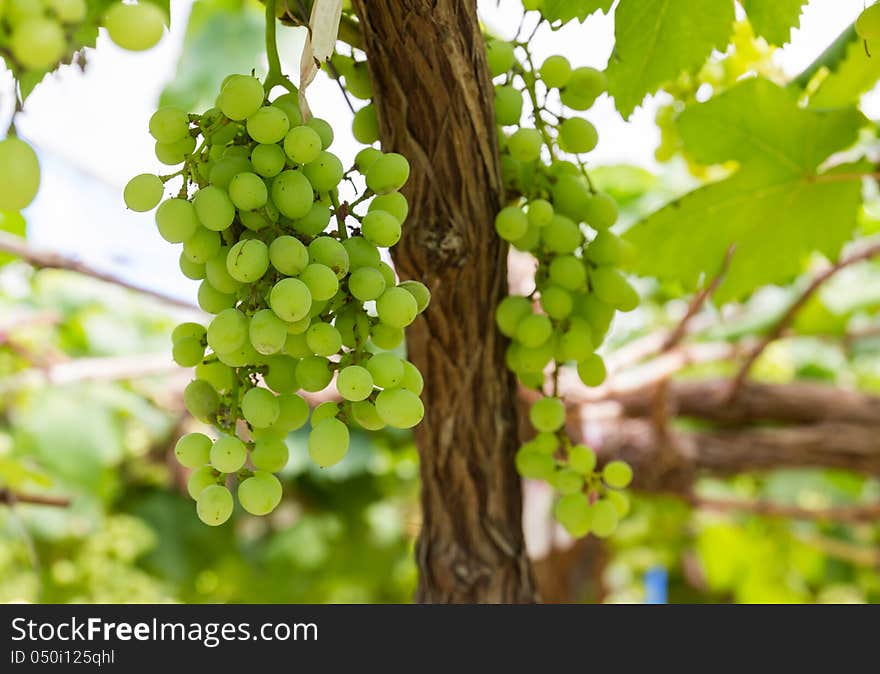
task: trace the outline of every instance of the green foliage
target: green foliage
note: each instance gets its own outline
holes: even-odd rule
[[[792,29],[799,27],[801,12],[807,0],[774,0],[769,2],[765,0],[743,0],[743,6],[756,33],[772,44],[783,45],[789,41]]]
[[[860,96],[872,88],[880,77],[880,40],[864,41],[858,38],[853,31],[850,39],[841,44],[840,57],[829,61],[830,72],[822,79],[816,91],[810,97],[810,106],[818,108],[834,107],[857,103]]]
[[[615,15],[615,48],[608,66],[609,93],[614,96],[617,109],[624,117],[628,117],[647,94],[655,92],[665,82],[673,79],[682,71],[698,68],[715,48],[723,51],[731,34],[734,17],[734,3],[730,0],[693,0],[685,3],[672,0],[629,0],[618,5]]]
[[[561,22],[560,25],[576,20],[583,22],[586,18],[597,11],[609,12],[614,0],[543,0],[540,6],[541,15],[551,22]]]
[[[859,164],[837,166],[824,172],[820,167],[829,156],[852,145],[866,118],[854,108],[825,111],[799,109],[792,95],[766,80],[750,79],[707,103],[690,106],[678,121],[686,149],[701,163],[739,162],[739,168],[731,177],[701,188],[669,204],[635,226],[627,236],[641,251],[634,268],[640,273],[682,283],[688,289],[696,288],[702,273],[715,274],[729,245],[738,246],[729,272],[717,294],[718,301],[741,297],[764,284],[787,281],[802,271],[804,259],[815,250],[833,258],[854,231],[861,194],[860,174],[870,169]]]

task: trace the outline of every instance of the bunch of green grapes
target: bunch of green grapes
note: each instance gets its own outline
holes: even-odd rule
[[[0,0],[0,55],[17,80],[35,80],[62,64],[71,62],[75,54],[85,46],[92,46],[99,25],[105,25],[110,36],[117,44],[131,50],[144,50],[157,43],[164,33],[165,14],[157,5],[146,2],[131,4],[101,0]],[[40,179],[39,164],[34,150],[25,142],[10,134],[0,142],[0,210],[9,211],[21,210],[32,202],[38,191]]]
[[[357,60],[353,57],[341,54],[337,52],[331,58],[332,75],[340,79],[348,93],[354,98],[369,101],[366,105],[362,106],[354,115],[352,126],[353,137],[360,142],[366,145],[371,145],[379,140],[379,132],[375,106],[371,100],[373,95],[371,81],[369,76],[367,62],[363,60]]]
[[[528,296],[510,295],[499,304],[495,319],[500,331],[511,340],[506,353],[507,364],[523,385],[542,392],[548,371],[556,382],[561,367],[574,367],[586,386],[599,386],[607,373],[602,357],[596,353],[609,329],[616,311],[631,311],[638,305],[638,295],[618,269],[628,252],[624,242],[610,230],[619,215],[614,199],[593,188],[581,157],[595,148],[599,139],[593,124],[575,113],[588,110],[606,87],[604,73],[589,67],[572,68],[566,57],[554,55],[535,68],[526,45],[490,40],[487,54],[492,75],[497,79],[495,105],[501,148],[502,169],[510,202],[495,216],[497,234],[518,250],[530,253],[536,259],[535,290]],[[573,535],[609,536],[628,507],[627,495],[620,491],[631,479],[631,470],[623,462],[611,462],[598,472],[595,453],[585,445],[572,444],[565,431],[566,407],[556,395],[538,398],[528,415],[537,435],[518,451],[515,464],[523,477],[548,481],[560,495],[554,511],[557,519]],[[531,123],[524,123],[524,99],[531,108]],[[560,104],[553,113],[548,104],[557,97]],[[524,52],[525,59],[517,58],[517,50]]]
[[[399,192],[411,170],[404,156],[364,147],[349,172],[329,149],[335,136],[329,124],[318,118],[303,120],[295,93],[286,93],[268,102],[263,83],[248,75],[231,75],[224,81],[215,107],[198,116],[172,107],[160,108],[150,120],[150,132],[156,140],[156,156],[164,163],[182,167],[170,176],[138,175],[127,184],[124,196],[128,207],[136,211],[156,210],[158,232],[170,243],[182,244],[180,267],[185,276],[202,281],[197,295],[200,306],[214,317],[206,328],[196,323],[182,323],[173,333],[173,357],[180,366],[195,367],[196,378],[186,388],[183,401],[194,416],[220,429],[216,442],[199,433],[183,437],[176,450],[181,463],[192,469],[188,491],[196,499],[199,518],[214,526],[229,519],[234,500],[226,484],[236,479],[238,500],[246,511],[260,516],[271,512],[281,500],[281,486],[275,474],[288,463],[287,433],[305,426],[311,411],[301,392],[319,392],[333,383],[341,401],[320,403],[312,412],[307,451],[322,468],[339,463],[348,451],[350,426],[376,431],[386,426],[403,429],[415,426],[423,418],[422,376],[413,364],[388,352],[403,343],[404,331],[431,301],[428,289],[417,281],[398,282],[393,269],[381,259],[380,250],[397,244],[408,212],[407,199]],[[356,201],[340,203],[338,185],[357,171],[363,175],[367,189]],[[177,194],[163,201],[166,181],[181,176],[184,183]]]

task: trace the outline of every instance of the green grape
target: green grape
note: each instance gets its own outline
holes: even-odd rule
[[[247,391],[241,399],[241,412],[248,423],[255,428],[266,428],[274,424],[280,413],[280,405],[275,395],[267,389],[255,387]]]
[[[565,87],[561,89],[560,96],[562,103],[571,109],[582,111],[589,109],[599,95],[605,91],[607,85],[605,76],[602,72],[590,67],[579,67],[573,71]]]
[[[272,355],[266,359],[266,371],[264,375],[264,382],[270,389],[280,394],[287,394],[294,393],[299,387],[295,375],[295,371],[298,361],[289,355]],[[253,343],[253,324],[258,321],[257,316],[268,310],[262,310],[252,317],[251,322],[252,334],[251,339]]]
[[[412,294],[402,288],[396,287],[386,288],[384,293],[376,300],[376,311],[380,321],[393,327],[403,328],[411,324],[418,314],[418,305]]]
[[[352,295],[357,299],[363,302],[377,299],[384,292],[386,287],[384,278],[378,270],[370,267],[360,267],[352,272],[348,281],[348,288]]]
[[[584,215],[584,221],[593,228],[599,230],[606,229],[615,223],[618,216],[618,210],[617,205],[613,198],[604,193],[600,192],[590,196],[586,203]]]
[[[380,261],[375,267],[382,273],[384,278],[386,282],[386,286],[391,286],[395,285],[397,280],[396,275],[392,267],[383,261]]]
[[[319,301],[329,300],[335,295],[339,288],[338,280],[334,271],[325,265],[314,263],[310,263],[299,276],[299,280],[304,283],[310,292],[313,299]]]
[[[365,344],[370,334],[370,320],[366,313],[363,309],[359,308],[352,309],[350,304],[346,309],[342,310],[336,315],[335,324],[341,335],[343,345],[353,349],[358,348]]]
[[[586,269],[582,261],[578,258],[571,255],[561,255],[553,258],[549,266],[549,277],[552,282],[557,285],[568,290],[575,291],[585,289],[587,277]]]
[[[588,322],[595,348],[600,346],[610,327],[614,314],[614,308],[606,304],[600,300],[593,294],[578,296],[575,309],[578,315]]]
[[[514,337],[516,333],[517,327],[522,319],[531,314],[532,308],[531,302],[527,298],[519,296],[508,296],[503,299],[496,308],[495,319],[501,333],[508,337]]]
[[[554,208],[546,199],[534,199],[528,203],[527,215],[529,223],[537,227],[543,227],[550,223],[554,214]]]
[[[572,536],[578,538],[584,536],[590,532],[593,522],[593,511],[585,494],[581,493],[573,493],[562,496],[556,503],[554,507],[554,516]]]
[[[193,470],[187,481],[187,489],[191,498],[195,500],[203,490],[213,485],[217,485],[219,476],[216,470],[211,465],[205,465]]]
[[[298,279],[290,278],[284,278],[274,285],[269,295],[269,305],[278,317],[287,322],[298,321],[308,315],[312,302],[312,297],[306,284]]]
[[[204,465],[209,462],[209,456],[212,443],[211,439],[207,436],[201,433],[189,433],[180,437],[175,446],[175,455],[179,463],[186,468],[196,468]]]
[[[561,215],[555,215],[549,224],[541,230],[541,237],[546,248],[553,253],[562,254],[571,254],[583,243],[583,235],[577,224],[568,217]]]
[[[590,152],[595,148],[598,142],[598,134],[594,126],[588,120],[580,118],[571,118],[563,121],[559,127],[559,137],[560,145],[565,151],[577,154]]]
[[[106,13],[103,24],[106,28],[112,41],[122,48],[134,51],[142,51],[157,45],[164,32],[165,16],[162,10],[157,6],[148,2],[141,2],[135,5],[124,4],[120,2],[115,2]]]
[[[306,391],[313,392],[319,391],[327,387],[332,378],[332,371],[330,367],[330,362],[324,357],[311,355],[303,358],[298,364],[296,370],[296,377],[302,389]]]
[[[560,287],[551,285],[542,289],[540,300],[541,305],[549,317],[559,320],[566,318],[572,312],[573,306],[573,300],[570,294],[564,289]]]
[[[340,462],[347,454],[350,440],[349,431],[345,424],[336,418],[326,418],[312,428],[308,440],[308,449],[311,457],[320,467],[330,467]]]
[[[369,205],[368,210],[370,212],[378,210],[387,212],[394,216],[401,224],[405,221],[409,211],[409,206],[406,197],[399,192],[395,191],[383,195],[379,195],[373,198]]]
[[[287,134],[284,140],[284,151],[289,158],[294,162],[301,165],[309,163],[315,160],[321,152],[322,144],[321,138],[313,128],[304,125],[292,128]]]
[[[378,347],[382,349],[394,349],[402,343],[404,338],[404,333],[402,329],[393,327],[382,323],[379,323],[371,327],[371,341]]]
[[[598,354],[593,354],[578,363],[577,368],[577,372],[580,379],[585,385],[593,387],[598,386],[605,380],[607,372],[604,362]]]
[[[855,24],[856,33],[864,40],[874,40],[880,38],[880,6],[873,4],[865,9],[857,18]]]
[[[295,276],[302,272],[309,263],[309,254],[307,249],[297,238],[287,235],[283,235],[273,240],[269,248],[269,258],[272,266],[280,272],[289,276]]]
[[[639,296],[622,274],[612,267],[603,266],[594,268],[590,273],[590,284],[598,299],[625,312],[633,310],[638,306]]]
[[[361,401],[366,399],[373,391],[373,379],[371,374],[366,368],[356,365],[352,365],[344,368],[339,372],[336,383],[336,388],[339,393],[345,400],[354,401]]]
[[[342,179],[344,173],[344,169],[342,164],[338,157],[330,152],[322,151],[317,158],[303,167],[303,172],[315,191],[322,192],[326,192],[335,188]]]
[[[293,170],[287,170],[276,176],[272,183],[271,193],[273,201],[282,215],[294,219],[301,218],[310,212],[312,207],[314,195],[312,185],[302,172]]]
[[[596,265],[614,265],[619,263],[623,256],[623,246],[621,240],[614,234],[606,230],[601,230],[597,235],[593,241],[585,248],[585,258]]]
[[[366,363],[366,368],[372,376],[374,384],[383,388],[391,388],[399,386],[403,381],[405,371],[402,359],[390,353],[376,353]]]
[[[553,432],[558,430],[564,426],[566,416],[565,405],[559,398],[549,397],[545,397],[540,399],[533,404],[529,412],[529,418],[531,423],[536,430],[544,432]]]
[[[280,481],[271,472],[257,471],[253,475],[240,483],[237,492],[239,501],[244,509],[253,515],[262,516],[271,513],[278,505],[282,498],[282,487]]]
[[[205,380],[217,391],[228,391],[232,389],[234,382],[234,374],[231,368],[218,361],[214,361],[207,363],[201,363],[196,366],[195,373],[197,378]]]
[[[205,265],[196,263],[192,261],[182,252],[179,258],[179,267],[186,278],[193,280],[201,280],[205,278]]]
[[[161,200],[164,193],[164,184],[159,177],[153,174],[140,174],[129,181],[124,190],[124,200],[128,208],[137,212],[148,212],[157,206]]]
[[[400,282],[399,287],[408,291],[416,299],[418,313],[423,313],[430,303],[431,294],[427,287],[422,282],[411,280]]]
[[[212,185],[223,190],[227,190],[233,178],[240,173],[249,172],[253,169],[251,162],[245,157],[233,155],[231,156],[226,156],[216,162],[210,170],[209,177]]]
[[[377,159],[367,171],[365,176],[367,187],[377,194],[386,194],[400,189],[408,180],[410,172],[410,166],[405,157],[396,153],[388,153]]]
[[[495,115],[496,123],[503,126],[515,125],[519,124],[522,115],[523,99],[522,93],[510,85],[497,85],[495,88]]]
[[[249,172],[242,172],[233,177],[229,185],[229,196],[233,204],[240,210],[249,211],[255,210],[265,205],[268,198],[268,191],[264,182],[257,174]]]
[[[604,538],[612,534],[616,528],[619,521],[617,510],[614,505],[606,500],[599,500],[591,506],[591,530],[594,535],[600,538]]]
[[[149,121],[149,132],[157,142],[171,144],[185,139],[189,134],[189,119],[187,114],[179,108],[171,106],[164,106],[155,111]]]
[[[358,402],[354,402],[351,406],[351,414],[355,422],[367,430],[376,431],[383,429],[386,425],[379,416],[374,405],[365,400]]]
[[[313,117],[304,124],[312,129],[317,133],[321,140],[321,149],[326,150],[331,146],[334,139],[334,133],[331,125],[324,120],[316,117]]]
[[[198,379],[189,382],[184,391],[183,398],[185,406],[192,416],[200,420],[207,420],[216,414],[219,408],[220,401],[217,392],[208,382]]]
[[[210,526],[218,526],[226,522],[231,516],[234,506],[232,495],[225,486],[217,485],[211,485],[202,490],[197,499],[197,513],[200,520]]]
[[[156,213],[156,222],[160,235],[167,241],[171,243],[181,243],[185,241],[195,233],[200,225],[193,206],[189,201],[179,198],[173,198],[160,203]]]
[[[272,102],[272,105],[283,110],[288,117],[290,129],[303,123],[302,117],[299,106],[298,96],[291,93],[286,93],[281,95]]]
[[[253,283],[259,280],[266,272],[269,266],[269,250],[265,243],[256,239],[247,239],[237,242],[228,252],[226,260],[227,270],[232,278],[243,283]]]
[[[496,231],[501,238],[508,241],[513,241],[523,236],[528,229],[528,223],[527,216],[520,207],[510,206],[502,209],[495,217],[495,227]]]
[[[541,150],[543,146],[543,137],[540,131],[536,129],[524,128],[520,128],[511,135],[507,140],[507,147],[510,154],[514,159],[524,162],[529,162],[537,160],[540,156]]]
[[[319,203],[314,203],[309,209],[304,217],[294,221],[293,226],[296,231],[307,236],[316,236],[325,230],[330,221],[331,213],[328,207]]]
[[[519,369],[524,373],[529,373],[540,374],[553,357],[555,345],[554,339],[550,338],[543,343],[536,347],[528,347],[520,344],[518,352]]]
[[[356,112],[353,119],[352,131],[356,140],[365,145],[370,145],[379,140],[379,129],[375,106],[371,103]]]
[[[215,314],[219,313],[225,309],[234,306],[236,299],[234,295],[223,293],[212,286],[209,281],[205,280],[200,284],[197,296],[197,300],[200,308],[209,313]]]
[[[565,86],[571,78],[572,72],[570,62],[564,56],[558,55],[554,55],[546,58],[539,70],[540,76],[543,81],[548,88],[561,88]]]
[[[631,483],[633,476],[632,468],[625,461],[615,460],[605,465],[602,472],[602,477],[606,484],[611,487],[621,489],[626,487]]]
[[[581,176],[564,175],[559,177],[553,188],[553,198],[555,210],[561,216],[565,216],[577,221],[582,220],[590,194],[589,188]]]
[[[390,247],[396,244],[399,240],[401,236],[401,224],[393,215],[385,211],[379,210],[374,210],[367,213],[362,222],[362,234],[365,239],[379,247]]]
[[[337,403],[330,401],[326,401],[316,406],[311,416],[311,423],[313,427],[317,425],[325,419],[334,418],[338,417],[339,411],[339,406]]]
[[[552,456],[522,447],[517,452],[515,459],[515,463],[518,473],[526,478],[531,479],[549,480],[553,475],[555,471],[555,462]]]
[[[559,442],[555,434],[551,433],[538,433],[531,442],[535,450],[552,456],[558,448]]]
[[[269,105],[261,108],[247,119],[246,128],[250,137],[258,143],[265,144],[273,144],[282,141],[289,131],[289,120],[285,112],[280,108]]]
[[[329,268],[335,272],[338,278],[343,278],[347,273],[349,269],[349,261],[348,254],[344,246],[338,241],[332,237],[328,236],[319,236],[308,245],[308,256],[309,262],[323,265]]]
[[[88,10],[85,0],[45,0],[46,7],[50,9],[58,20],[66,24],[78,24],[85,20]]]
[[[218,253],[222,246],[220,237],[218,233],[201,226],[200,226],[193,235],[186,240],[183,245],[183,253],[192,261],[199,264],[204,264]]]
[[[219,352],[215,354],[222,363],[230,367],[237,368],[241,367],[259,365],[262,363],[262,359],[250,343],[249,340],[246,340],[238,349],[228,352]]]
[[[243,120],[253,115],[261,108],[264,98],[263,86],[257,78],[243,75],[231,75],[225,82],[216,103],[225,116],[232,120],[238,121]]]
[[[534,250],[540,243],[540,230],[530,224],[526,233],[524,236],[511,242],[511,244],[515,249],[526,252]]]
[[[171,338],[172,344],[186,337],[192,337],[199,340],[205,337],[206,333],[206,329],[201,324],[193,322],[185,322],[176,326],[171,333]]]
[[[240,289],[241,283],[234,279],[229,273],[227,267],[227,260],[229,248],[225,247],[221,247],[217,254],[206,263],[206,277],[210,284],[220,292],[234,294]]]
[[[512,43],[498,40],[490,40],[487,44],[487,58],[491,74],[493,78],[504,74],[510,71],[513,67],[516,61],[514,50],[514,46]]]
[[[263,144],[255,146],[251,156],[251,163],[255,172],[260,176],[268,178],[276,176],[284,169],[286,162],[286,157],[284,152],[279,145],[271,144]]]
[[[555,357],[558,362],[568,362],[572,361],[581,362],[590,356],[594,349],[591,332],[586,325],[579,325],[572,322],[571,327],[559,337]]]
[[[221,435],[211,448],[211,465],[222,473],[233,473],[242,467],[247,459],[247,449],[242,441],[232,435]]]
[[[555,487],[561,494],[565,495],[582,492],[584,481],[582,476],[570,468],[562,468],[554,474],[552,482]]]
[[[424,416],[424,406],[417,394],[402,388],[387,388],[378,395],[375,402],[376,409],[380,418],[390,427],[403,429],[410,428],[418,424]]]
[[[285,468],[289,460],[289,449],[284,441],[276,438],[264,438],[256,441],[254,448],[251,453],[251,460],[254,466],[260,470],[272,472],[278,472]]]
[[[248,332],[251,344],[258,353],[265,355],[275,354],[282,350],[288,335],[287,330],[287,324],[283,321],[270,309],[261,309],[254,314],[249,321]]]
[[[516,326],[515,339],[523,345],[527,347],[534,348],[538,347],[545,343],[549,339],[553,332],[553,327],[550,319],[546,316],[536,314],[532,314],[522,318]]]
[[[284,349],[285,353],[291,357],[299,359],[314,355],[308,346],[306,341],[305,330],[301,333],[293,334],[288,333],[288,337]],[[311,319],[309,319],[309,326],[311,323]]]
[[[40,170],[37,156],[31,147],[23,141],[14,137],[8,137],[0,141],[0,210],[16,211],[22,209],[32,202],[38,191],[40,179]]]
[[[424,380],[419,370],[410,361],[402,360],[404,373],[399,386],[419,396],[422,392],[424,387]]]
[[[199,339],[191,337],[187,337],[174,342],[172,350],[172,356],[174,361],[182,367],[193,367],[203,360],[205,348]]]
[[[362,174],[366,172],[369,167],[383,154],[380,150],[370,147],[366,147],[358,152],[355,158],[355,165]]]
[[[628,513],[630,509],[630,500],[626,493],[611,490],[605,494],[605,498],[615,509],[619,518],[625,517]]]
[[[297,321],[287,323],[288,337],[304,334],[311,324],[313,318],[309,315],[308,315]]]
[[[346,87],[350,94],[362,100],[372,98],[372,88],[366,62],[355,62],[345,75],[346,79]]]
[[[597,459],[594,451],[586,445],[579,444],[571,447],[568,454],[568,463],[570,468],[583,475],[590,475],[595,468]]]
[[[312,325],[306,332],[306,340],[307,344],[313,353],[319,356],[330,356],[338,353],[342,346],[342,339],[338,330],[333,326],[327,323],[319,322]]]
[[[308,419],[309,413],[309,407],[307,402],[299,395],[294,394],[290,395],[282,395],[278,397],[280,410],[278,419],[273,427],[279,428],[286,432],[294,431],[304,426]]]
[[[239,309],[229,308],[222,311],[213,318],[207,329],[207,343],[216,353],[233,352],[244,344],[248,337],[248,319]]]

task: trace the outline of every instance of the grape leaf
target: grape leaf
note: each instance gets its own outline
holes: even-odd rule
[[[835,64],[836,68],[826,76],[810,99],[810,105],[814,107],[835,107],[857,103],[862,94],[871,89],[880,78],[880,40],[872,40],[867,43],[857,37],[846,44],[844,56]]]
[[[789,42],[792,28],[799,27],[802,7],[806,4],[806,0],[742,0],[742,4],[757,35],[763,37],[771,44],[782,45]]]
[[[542,16],[550,22],[559,21],[563,24],[576,19],[582,22],[589,16],[597,11],[608,13],[614,0],[545,0],[540,9]]]
[[[714,48],[723,49],[728,43],[734,18],[734,3],[729,0],[624,0],[615,10],[615,47],[608,66],[609,93],[614,96],[617,109],[624,117],[628,117],[647,94],[655,92],[663,83],[676,77],[682,71],[701,66]]]
[[[740,167],[732,176],[689,193],[640,221],[626,235],[642,253],[637,256],[636,272],[696,288],[703,274],[715,274],[730,244],[737,245],[730,267],[715,297],[719,301],[742,297],[761,285],[787,281],[802,271],[804,259],[813,251],[835,258],[856,227],[861,195],[860,174],[870,170],[867,162],[838,166],[823,173],[818,169],[829,156],[852,145],[866,119],[855,108],[821,111],[798,108],[795,95],[763,79],[751,78],[706,103],[689,106],[678,121],[687,152],[702,164],[738,160]]]

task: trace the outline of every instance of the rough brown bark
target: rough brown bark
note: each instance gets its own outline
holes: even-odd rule
[[[432,305],[408,332],[409,356],[424,374],[426,417],[415,432],[421,460],[423,524],[417,547],[420,576],[416,599],[421,602],[535,602],[535,584],[524,546],[521,521],[521,486],[512,461],[517,444],[515,383],[503,364],[504,342],[491,323],[495,307],[506,292],[506,249],[494,234],[493,221],[502,197],[492,104],[492,89],[474,0],[355,0],[364,48],[368,56],[384,150],[398,151],[410,160],[413,172],[404,190],[411,203],[404,238],[392,253],[400,276],[422,280],[433,291]]]

